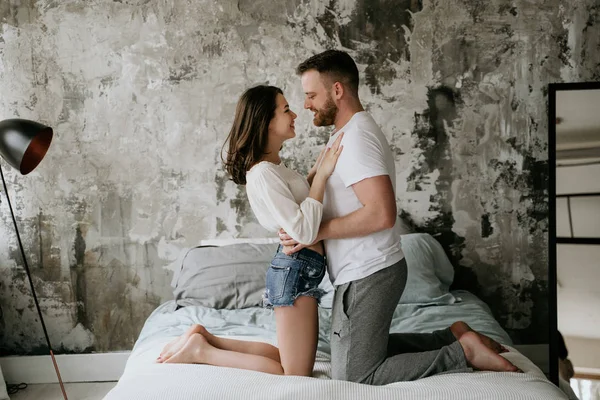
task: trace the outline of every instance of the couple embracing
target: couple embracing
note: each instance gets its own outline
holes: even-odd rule
[[[364,110],[358,96],[359,74],[354,60],[344,51],[329,50],[308,58],[297,67],[305,97],[304,108],[313,112],[315,126],[336,126],[333,134],[306,177],[282,164],[279,152],[284,142],[295,137],[294,122],[297,116],[291,109],[280,89],[272,86],[259,86],[248,89],[239,99],[233,124],[225,145],[227,149],[225,167],[235,183],[245,185],[250,205],[259,223],[268,230],[278,232],[281,243],[267,272],[264,306],[274,309],[278,347],[263,343],[235,340],[214,336],[201,325],[194,325],[183,335],[166,346],[157,361],[168,363],[198,363],[260,371],[273,374],[311,376],[315,360],[318,335],[318,303],[324,292],[318,287],[327,270],[335,288],[330,335],[332,378],[375,385],[414,380],[441,373],[472,370],[517,371],[516,367],[499,354],[506,351],[504,347],[460,321],[443,330],[427,333],[389,333],[392,317],[407,282],[407,266],[400,244],[400,231],[396,206],[394,157],[386,138],[370,114]]]

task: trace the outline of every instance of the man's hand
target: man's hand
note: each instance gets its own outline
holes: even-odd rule
[[[281,245],[285,247],[289,247],[297,245],[298,244],[300,244],[292,238],[281,228],[278,232],[278,233],[280,240]]]
[[[281,228],[278,233],[280,240],[280,242],[283,247],[283,253],[287,255],[293,254],[299,251],[303,248],[310,246],[311,245],[304,245],[299,243],[292,238]]]

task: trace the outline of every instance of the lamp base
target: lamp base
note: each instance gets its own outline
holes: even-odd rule
[[[63,395],[64,399],[68,400],[56,361],[54,355],[45,324],[34,287],[26,255],[25,254],[17,223],[8,192],[4,175],[2,169],[0,162],[0,177],[1,177],[4,189],[16,234],[23,262],[26,272],[34,301],[43,330],[48,348],[53,361],[54,366]]]

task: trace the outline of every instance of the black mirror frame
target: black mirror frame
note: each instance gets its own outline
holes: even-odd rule
[[[557,298],[557,246],[556,223],[556,91],[600,89],[600,82],[578,82],[576,83],[551,83],[548,87],[548,177],[548,204],[549,216],[548,243],[549,247],[548,252],[549,270],[548,268],[549,318],[549,371],[550,379],[557,387],[559,383],[558,358],[558,318],[557,313],[558,309]]]

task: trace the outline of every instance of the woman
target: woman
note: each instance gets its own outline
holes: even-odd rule
[[[284,166],[278,153],[285,141],[295,137],[294,121],[297,116],[291,110],[281,90],[272,86],[257,86],[246,91],[239,100],[233,125],[225,144],[228,148],[225,166],[235,183],[247,186],[247,194],[252,209],[261,225],[273,232],[282,229],[298,242],[309,246],[290,256],[286,255],[280,245],[267,272],[264,306],[275,309],[278,349],[268,344],[218,338],[210,334],[200,325],[193,326],[185,335],[168,345],[159,358],[159,362],[201,363],[254,370],[276,374],[310,376],[314,365],[318,335],[318,302],[323,293],[318,287],[325,273],[326,261],[322,243],[311,244],[316,240],[322,216],[325,184],[334,169],[342,148],[340,144],[343,133],[331,148],[323,151],[306,178]]]

